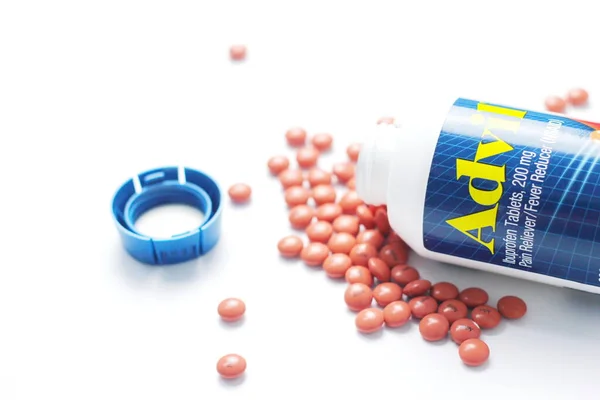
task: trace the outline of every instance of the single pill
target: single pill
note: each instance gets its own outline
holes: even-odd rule
[[[335,219],[333,223],[334,232],[345,232],[355,236],[358,234],[360,227],[358,219],[356,216],[345,215],[341,215]]]
[[[574,88],[569,91],[567,95],[567,101],[571,104],[575,106],[578,106],[583,105],[588,101],[589,95],[587,91],[581,88]]]
[[[313,266],[321,266],[325,260],[329,255],[329,250],[327,246],[321,243],[317,242],[313,242],[304,247],[301,252],[300,256],[306,265]]]
[[[459,356],[463,362],[465,364],[469,366],[479,366],[483,364],[488,360],[490,353],[489,347],[486,343],[479,339],[468,339],[461,343],[458,350]]]
[[[443,315],[437,313],[433,313],[427,315],[423,317],[419,323],[419,330],[423,338],[428,341],[438,341],[444,339],[447,335],[450,327],[449,322]]]
[[[425,295],[431,287],[431,282],[428,280],[420,279],[411,282],[404,286],[404,294],[409,297],[416,297]]]
[[[246,58],[247,50],[246,46],[242,45],[234,45],[230,47],[230,58],[235,61],[240,61],[245,59]]]
[[[396,232],[392,231],[391,231],[386,239],[385,245],[386,244],[394,245],[407,248],[408,247],[406,243],[404,241]]]
[[[444,315],[448,320],[450,324],[454,323],[457,320],[462,319],[466,317],[468,313],[468,309],[466,305],[459,300],[455,299],[450,299],[442,302],[438,308],[438,313]]]
[[[345,279],[349,284],[356,283],[361,283],[366,285],[370,287],[373,283],[373,279],[371,274],[369,270],[365,267],[361,266],[352,266],[345,272]]]
[[[481,329],[491,329],[496,327],[501,321],[501,314],[494,308],[490,306],[486,305],[482,305],[474,308],[471,313],[471,319],[477,323]]]
[[[548,96],[545,100],[545,108],[549,111],[559,113],[564,113],[566,106],[566,101],[560,97],[556,96]]]
[[[358,243],[368,243],[374,246],[375,248],[380,249],[383,244],[384,238],[382,234],[378,230],[372,229],[368,229],[359,233],[356,237]]]
[[[312,145],[320,151],[325,151],[330,149],[332,145],[333,139],[332,135],[331,135],[327,133],[321,133],[314,135],[311,140]]]
[[[288,130],[285,135],[288,144],[293,147],[299,147],[304,145],[307,137],[306,131],[302,128],[298,127],[293,127]]]
[[[283,238],[278,242],[278,249],[280,253],[283,257],[292,258],[299,256],[304,246],[301,238],[295,235],[291,235]]]
[[[327,257],[323,263],[323,268],[326,274],[331,278],[341,278],[345,277],[346,272],[352,265],[350,258],[345,254],[332,254]]]
[[[312,223],[306,228],[305,232],[311,242],[315,242],[326,243],[328,242],[333,233],[333,229],[331,223],[324,221],[317,221]]]
[[[269,159],[267,165],[269,170],[271,174],[276,175],[278,175],[285,170],[288,169],[290,163],[288,158],[284,156],[274,156]]]
[[[355,214],[358,206],[359,206],[365,203],[360,199],[355,191],[348,191],[340,199],[339,203],[342,208],[343,212],[347,214]]]
[[[353,265],[367,266],[369,259],[377,256],[377,249],[369,244],[364,243],[362,244],[356,244],[350,251],[349,255],[352,261]]]
[[[384,315],[384,320],[386,325],[391,328],[403,326],[410,318],[411,314],[411,310],[409,304],[403,301],[399,300],[393,302],[386,305],[383,311]]]
[[[373,296],[376,302],[382,307],[384,307],[391,303],[395,301],[401,300],[403,291],[401,287],[394,283],[388,282],[384,282],[378,284],[373,290]]]
[[[453,284],[448,282],[441,282],[434,284],[431,288],[431,296],[437,300],[441,302],[452,299],[456,299],[458,297],[459,291],[457,287]]]
[[[382,117],[377,120],[377,124],[393,124],[394,122],[394,118],[392,117]]]
[[[355,190],[356,188],[356,181],[355,177],[353,177],[347,181],[346,184],[347,188],[351,190]]]
[[[246,308],[245,304],[242,300],[235,298],[227,298],[219,303],[218,308],[218,313],[223,320],[229,322],[237,321],[244,315]]]
[[[337,177],[338,181],[344,183],[348,181],[355,176],[355,168],[354,164],[347,162],[338,162],[333,165],[333,174]]]
[[[289,207],[293,207],[298,205],[302,205],[307,203],[310,197],[309,191],[305,188],[301,186],[291,186],[285,190],[284,195],[285,201]]]
[[[236,378],[242,375],[246,371],[247,364],[245,359],[239,355],[235,354],[229,354],[220,358],[217,364],[217,371],[222,378],[227,379],[231,379]]]
[[[336,198],[336,191],[332,185],[316,185],[312,190],[312,196],[317,206],[327,203],[331,203],[335,202]]]
[[[297,169],[287,169],[282,171],[278,176],[280,182],[283,188],[286,189],[293,186],[302,186],[304,179],[303,175],[301,170]]]
[[[310,147],[305,147],[298,150],[296,156],[296,160],[298,164],[301,168],[310,168],[315,166],[319,157],[319,152],[316,148]]]
[[[420,275],[418,271],[414,268],[410,266],[406,265],[396,265],[391,270],[391,277],[392,281],[397,282],[400,286],[404,286],[411,282],[419,279]]]
[[[357,162],[361,147],[362,146],[358,143],[355,143],[351,144],[347,147],[346,152],[350,161],[355,162]]]
[[[376,257],[371,257],[368,261],[367,266],[371,274],[380,282],[389,282],[391,277],[391,272],[389,266],[382,260]]]
[[[359,219],[359,223],[367,229],[373,229],[375,226],[374,217],[367,205],[360,204],[356,207],[355,212],[356,215]]]
[[[497,308],[499,312],[504,318],[511,319],[517,319],[521,318],[526,314],[527,310],[527,305],[523,300],[518,297],[514,296],[504,296],[499,300],[497,304]]]
[[[360,311],[356,316],[355,323],[358,330],[363,333],[372,333],[377,331],[381,329],[384,323],[384,315],[382,310],[375,308],[368,308]]]
[[[310,187],[314,187],[320,185],[331,185],[332,181],[332,174],[319,168],[315,167],[310,169],[308,173],[307,177]]]
[[[393,267],[397,265],[404,264],[408,261],[408,254],[402,247],[395,245],[389,244],[382,247],[379,252],[379,257],[387,263],[389,267]]]
[[[310,224],[313,219],[315,214],[314,210],[310,207],[306,205],[299,205],[294,207],[290,210],[288,218],[292,227],[295,229],[304,229]]]
[[[351,283],[345,291],[344,298],[347,305],[350,310],[355,311],[360,311],[370,307],[372,303],[373,298],[372,291],[370,287],[362,283]]]
[[[316,215],[317,219],[329,222],[333,222],[336,218],[342,215],[342,209],[340,205],[336,203],[325,203],[317,207],[316,211]]]
[[[481,334],[481,330],[479,326],[473,321],[464,317],[463,319],[459,319],[453,322],[450,328],[450,335],[453,341],[460,344],[466,340],[475,338],[479,338]]]
[[[340,232],[332,235],[327,244],[332,253],[338,253],[349,254],[352,249],[356,243],[356,240],[354,236],[348,233],[344,232]]]
[[[467,288],[463,290],[459,293],[458,299],[462,301],[467,307],[472,308],[477,306],[487,304],[489,297],[486,291],[480,288],[473,287],[471,288]]]
[[[383,235],[387,235],[391,232],[391,228],[389,222],[388,216],[386,210],[382,208],[378,208],[375,212],[374,217],[374,221],[377,228]]]
[[[421,296],[410,299],[409,304],[413,317],[420,319],[429,314],[436,312],[438,307],[436,300],[429,296]]]
[[[228,190],[228,194],[232,201],[236,203],[244,203],[249,201],[252,191],[249,185],[242,183],[238,183],[231,186]]]

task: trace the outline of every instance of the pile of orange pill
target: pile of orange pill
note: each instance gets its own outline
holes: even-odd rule
[[[348,285],[344,293],[344,300],[348,308],[356,313],[355,326],[360,333],[369,334],[380,330],[384,327],[393,328],[403,326],[411,319],[418,320],[419,332],[425,341],[442,341],[449,336],[458,346],[458,355],[466,366],[484,365],[490,354],[489,346],[480,339],[482,331],[495,328],[503,319],[518,319],[525,315],[527,307],[524,301],[514,296],[506,296],[499,300],[495,307],[489,304],[489,295],[481,288],[465,288],[461,290],[452,282],[433,282],[421,276],[418,270],[408,264],[410,251],[406,243],[390,228],[386,206],[375,206],[363,203],[355,191],[355,168],[361,145],[354,143],[346,148],[347,159],[334,163],[330,171],[319,167],[319,156],[333,147],[333,136],[327,133],[320,133],[310,137],[304,128],[294,127],[285,132],[286,143],[296,152],[295,160],[282,155],[275,155],[267,161],[268,170],[280,181],[283,199],[289,208],[288,217],[289,225],[299,233],[283,237],[277,244],[278,251],[284,258],[300,258],[308,267],[321,268],[330,279],[345,279]],[[574,105],[587,102],[587,93],[581,91],[568,94],[569,102]],[[380,124],[393,124],[393,118],[385,117],[376,122]]]
[[[586,105],[588,101],[589,96],[588,92],[584,89],[580,88],[575,88],[568,91],[565,97],[553,95],[547,97],[545,101],[545,108],[549,111],[559,113],[564,113],[568,105],[576,107],[580,107]]]

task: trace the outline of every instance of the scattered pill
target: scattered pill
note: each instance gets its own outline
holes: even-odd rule
[[[245,304],[242,300],[235,298],[227,298],[219,303],[218,308],[218,313],[223,320],[229,322],[237,321],[244,315],[246,308]]]
[[[362,146],[358,143],[354,143],[352,144],[351,144],[347,147],[346,152],[350,161],[355,162],[358,160],[359,153]]]
[[[380,249],[383,244],[384,239],[383,235],[379,231],[372,229],[368,229],[359,233],[356,237],[357,243],[368,243],[372,245],[377,249]],[[360,223],[360,218],[359,221]]]
[[[343,213],[342,209],[340,205],[336,203],[326,203],[317,207],[316,212],[316,218],[323,221],[332,222]]]
[[[391,270],[391,277],[392,281],[397,282],[400,286],[404,286],[411,282],[419,279],[420,275],[418,271],[414,268],[410,266],[406,265],[396,265]]]
[[[235,61],[240,61],[245,59],[246,58],[247,50],[246,46],[242,45],[234,45],[230,47],[230,58]]]
[[[294,207],[290,210],[288,218],[292,227],[295,229],[304,229],[310,224],[313,219],[315,214],[314,210],[310,207],[306,205],[299,205]]]
[[[325,260],[329,255],[329,250],[327,246],[322,243],[317,242],[313,242],[304,247],[301,252],[300,256],[306,265],[313,266],[321,266]]]
[[[314,242],[327,243],[332,235],[333,233],[333,229],[331,223],[324,221],[317,221],[312,223],[307,227],[305,231],[310,241]]]
[[[361,283],[366,285],[370,287],[373,283],[373,279],[371,274],[369,270],[365,267],[361,266],[352,266],[345,272],[345,279],[349,284],[356,283]]]
[[[420,279],[411,282],[404,286],[404,294],[409,297],[416,297],[425,295],[431,287],[431,282],[428,280]]]
[[[361,244],[356,244],[350,251],[349,255],[352,261],[353,265],[357,265],[366,266],[370,258],[377,256],[377,249],[371,245],[366,243]]]
[[[496,327],[500,323],[501,319],[501,314],[494,308],[490,306],[486,305],[482,305],[474,308],[471,313],[471,319],[478,324],[480,328],[485,329],[491,329]]]
[[[311,141],[312,145],[320,151],[326,151],[330,149],[332,145],[333,139],[332,135],[331,135],[327,133],[320,133],[313,136]]]
[[[280,253],[283,257],[291,258],[299,256],[304,246],[301,238],[295,235],[291,235],[283,238],[278,242],[278,249]]]
[[[387,263],[389,267],[393,267],[397,265],[404,264],[408,261],[408,253],[398,245],[389,244],[382,247],[379,252],[379,257]]]
[[[285,189],[284,195],[285,201],[289,207],[293,207],[299,205],[306,204],[310,198],[310,194],[308,190],[301,186],[292,186]]]
[[[526,314],[527,310],[527,305],[523,300],[518,297],[514,296],[504,296],[498,301],[497,305],[497,309],[500,314],[505,318],[510,319],[517,319],[521,318]]]
[[[287,169],[282,171],[278,176],[280,182],[283,188],[286,189],[293,186],[302,186],[304,178],[301,170],[297,169]]]
[[[359,223],[367,229],[371,229],[375,227],[374,217],[370,210],[365,204],[360,204],[356,207],[355,212],[356,216],[359,218]]]
[[[349,254],[352,249],[356,243],[356,240],[354,236],[348,233],[344,232],[340,232],[332,235],[327,244],[327,245],[332,253],[338,253]]]
[[[463,362],[465,364],[469,366],[479,366],[483,364],[488,360],[490,352],[488,345],[480,339],[474,339],[468,339],[461,343],[458,350],[459,352],[459,356]]]
[[[386,305],[383,311],[385,324],[389,327],[392,328],[403,326],[411,317],[411,311],[410,306],[406,302],[399,300],[400,301],[395,301]]]
[[[229,354],[220,358],[217,364],[217,371],[222,378],[228,379],[232,379],[236,378],[240,376],[245,372],[247,365],[246,360],[242,357],[236,354]]]
[[[382,260],[376,257],[371,257],[368,261],[367,266],[372,276],[376,278],[380,282],[390,282],[391,272],[389,266]]]
[[[342,208],[343,212],[347,214],[355,214],[358,207],[364,203],[358,196],[357,191],[348,191],[340,199],[339,203]]]
[[[332,181],[332,174],[319,168],[315,167],[310,169],[307,176],[308,181],[310,186],[313,187],[320,185],[331,185]]]
[[[585,104],[588,100],[589,96],[587,91],[581,88],[574,88],[569,91],[567,95],[567,101],[571,104],[575,106],[580,106]]]
[[[421,296],[410,299],[409,304],[413,317],[420,319],[429,314],[436,312],[438,307],[436,300],[429,296]]]
[[[344,297],[346,303],[349,309],[353,311],[359,311],[370,307],[372,303],[373,298],[372,291],[370,287],[362,283],[351,283],[347,288],[345,292]]]
[[[352,235],[357,235],[359,231],[360,227],[358,218],[355,216],[345,215],[341,215],[335,219],[333,223],[334,232],[344,232],[348,233]]]
[[[479,326],[473,321],[464,317],[463,319],[459,319],[453,322],[450,328],[450,335],[453,341],[460,345],[463,342],[468,339],[479,338],[481,334],[481,330]]]
[[[393,124],[394,122],[394,118],[390,117],[382,117],[377,120],[377,124]]]
[[[458,299],[462,301],[467,307],[471,308],[488,303],[489,297],[486,291],[480,288],[474,288],[469,288],[465,289],[459,293]]]
[[[559,113],[564,113],[566,106],[566,101],[560,97],[556,96],[548,96],[545,100],[545,106],[548,111]]]
[[[391,231],[386,240],[385,244],[389,244],[391,245],[398,246],[406,248],[408,247],[404,241],[396,232],[392,231]]]
[[[310,168],[315,166],[319,157],[319,152],[316,148],[312,147],[305,147],[298,150],[296,156],[296,160],[298,164],[301,168]]]
[[[449,329],[449,321],[442,315],[437,313],[433,313],[427,315],[423,317],[419,323],[419,330],[423,338],[428,341],[438,341],[443,339],[447,336]]]
[[[314,200],[316,205],[321,205],[327,203],[331,203],[335,202],[336,198],[336,193],[335,188],[331,185],[322,185],[324,184],[315,186],[312,190],[312,196]]]
[[[391,303],[395,301],[401,300],[403,292],[401,287],[395,283],[389,282],[382,282],[377,285],[373,290],[373,296],[376,302],[382,307],[384,307]]]
[[[453,284],[448,282],[441,282],[434,284],[431,288],[431,296],[435,299],[441,302],[452,299],[456,299],[458,297],[459,291],[457,287]]]
[[[278,175],[282,172],[288,168],[290,163],[288,158],[284,156],[272,156],[268,161],[267,165],[269,170],[272,175]]]
[[[285,136],[288,144],[293,147],[299,147],[305,145],[307,135],[305,129],[298,127],[293,127],[286,132]]]
[[[344,183],[350,180],[354,176],[355,172],[355,167],[353,163],[347,162],[338,162],[333,165],[333,172],[340,182]]]
[[[451,299],[442,302],[438,308],[438,313],[444,315],[448,320],[450,324],[454,323],[457,320],[461,319],[466,318],[468,312],[468,308],[464,303],[459,300],[455,299]]]
[[[236,203],[243,203],[248,202],[251,196],[252,191],[249,185],[242,183],[237,183],[233,185],[228,189],[228,194],[232,201]]]
[[[347,271],[352,265],[350,258],[345,254],[332,254],[327,257],[323,263],[323,268],[326,274],[331,278],[344,278]]]
[[[355,177],[353,177],[347,181],[346,184],[347,188],[350,190],[355,190],[356,188],[356,181]]]
[[[378,208],[375,212],[374,217],[374,221],[378,230],[382,233],[382,234],[387,235],[391,232],[391,228],[389,222],[388,216],[386,210],[382,208]]]
[[[384,315],[382,310],[375,308],[368,308],[360,311],[356,316],[355,323],[358,330],[363,333],[372,333],[377,331],[381,329],[384,323]]]

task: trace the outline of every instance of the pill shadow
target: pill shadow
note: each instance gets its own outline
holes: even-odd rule
[[[470,373],[482,373],[486,371],[490,368],[490,364],[491,362],[489,358],[484,364],[477,366],[469,366],[461,362],[463,370],[467,371]]]
[[[499,325],[494,328],[490,329],[481,329],[481,335],[484,336],[497,336],[502,334],[507,328],[507,327],[510,323],[510,321],[506,320],[502,320]]]
[[[222,377],[219,377],[219,384],[223,387],[235,387],[240,385],[244,383],[246,375],[245,374],[245,373],[239,377],[231,379],[227,379]]]
[[[409,321],[403,325],[399,327],[389,327],[385,326],[385,330],[390,333],[394,335],[405,335],[412,330],[414,330],[414,328],[413,324]]]
[[[357,331],[357,335],[363,339],[368,341],[379,340],[380,340],[383,335],[383,329],[381,329],[377,331],[372,333],[365,333]]]
[[[236,321],[231,322],[225,321],[224,320],[219,318],[219,324],[222,329],[232,330],[237,329],[244,325],[245,321],[245,316],[242,316],[242,318]]]

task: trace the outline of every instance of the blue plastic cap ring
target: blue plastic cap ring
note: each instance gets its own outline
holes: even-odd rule
[[[160,265],[176,264],[196,258],[210,251],[217,243],[220,237],[221,223],[222,197],[220,187],[211,177],[199,171],[187,168],[167,167],[147,171],[126,182],[117,190],[112,203],[113,216],[125,250],[135,259],[145,264]],[[201,225],[195,230],[175,235],[170,238],[153,238],[143,235],[135,229],[134,224],[141,215],[150,209],[162,205],[175,203],[184,204],[198,208],[204,213],[204,219]]]

